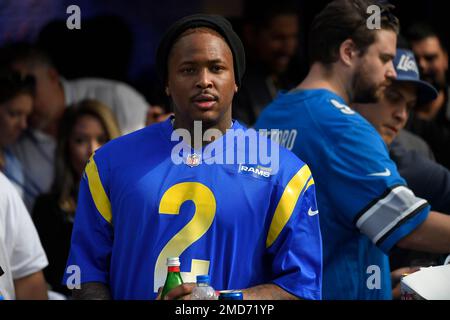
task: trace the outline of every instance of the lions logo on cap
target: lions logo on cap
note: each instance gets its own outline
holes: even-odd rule
[[[399,62],[397,66],[397,69],[405,71],[405,72],[412,71],[418,74],[419,72],[416,63],[412,57],[408,55],[404,54],[401,57]]]

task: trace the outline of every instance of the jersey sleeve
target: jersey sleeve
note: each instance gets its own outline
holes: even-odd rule
[[[322,264],[322,245],[318,211],[316,202],[314,181],[308,166],[304,164],[294,175],[285,175],[280,186],[278,199],[269,229],[266,244],[268,254],[271,258],[273,277],[272,282],[288,292],[300,298],[316,300],[321,298]]]
[[[110,267],[110,263],[113,241],[113,231],[111,206],[109,198],[108,174],[105,159],[94,154],[89,161],[87,165],[80,184],[77,207],[71,241],[71,248],[63,281],[65,285],[73,285],[72,281],[70,277],[78,269],[81,283],[92,282],[97,282],[108,283]]]
[[[352,127],[343,130],[344,134],[336,135],[336,141],[329,160],[331,168],[329,177],[330,191],[326,195],[331,198],[330,203],[336,204],[337,208],[327,208],[343,214],[338,218],[348,225],[353,224],[375,244],[385,252],[389,251],[399,240],[407,235],[426,219],[430,208],[426,201],[418,197],[407,187],[405,182],[398,172],[396,165],[390,158],[385,144],[373,127],[368,123],[355,123]]]

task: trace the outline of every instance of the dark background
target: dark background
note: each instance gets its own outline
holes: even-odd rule
[[[48,50],[61,74],[68,79],[89,76],[102,77],[120,80],[132,84],[146,96],[152,104],[155,99],[155,92],[154,58],[157,45],[163,33],[171,23],[183,16],[199,12],[221,14],[230,19],[238,32],[242,12],[245,0],[166,0],[162,1],[144,0],[0,0],[0,45],[13,41],[21,41],[36,42]],[[402,29],[406,28],[413,22],[426,21],[442,33],[444,42],[449,45],[447,12],[444,0],[422,0],[410,1],[391,0],[396,7],[395,13],[400,18]],[[308,28],[313,18],[329,1],[325,0],[297,0],[301,22],[299,39],[300,43],[297,61],[301,66],[306,66],[305,49]],[[68,30],[65,22],[69,16],[66,12],[67,7],[73,4],[79,5],[81,13],[81,30]]]

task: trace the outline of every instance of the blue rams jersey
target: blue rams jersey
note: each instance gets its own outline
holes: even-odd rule
[[[314,182],[308,167],[288,150],[280,149],[279,170],[248,163],[230,164],[205,164],[191,158],[176,166],[171,154],[178,142],[171,140],[173,129],[170,120],[151,126],[114,140],[97,150],[87,165],[80,187],[68,266],[77,265],[81,272],[81,283],[100,282],[108,284],[114,299],[156,299],[158,288],[164,284],[167,270],[166,261],[168,257],[180,256],[181,272],[184,282],[194,282],[197,274],[210,274],[211,284],[216,290],[243,289],[265,283],[273,283],[294,295],[308,299],[321,299],[322,252],[319,219],[317,213]],[[219,153],[237,145],[221,143],[228,134],[210,144],[215,146]],[[231,130],[244,129],[236,120]],[[66,273],[65,282],[71,274]]]
[[[278,134],[272,134],[272,138],[285,145],[309,165],[315,178],[324,254],[323,299],[391,299],[390,273],[387,253],[399,240],[407,235],[426,219],[430,208],[425,200],[417,198],[405,185],[405,181],[399,176],[396,166],[389,157],[387,147],[373,126],[360,115],[347,106],[342,98],[324,88],[312,90],[298,90],[287,93],[280,93],[276,100],[264,110],[256,124],[256,128],[279,129]]]

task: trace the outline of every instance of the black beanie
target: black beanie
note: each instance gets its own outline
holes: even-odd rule
[[[177,39],[185,30],[193,28],[206,27],[216,31],[223,36],[231,50],[233,57],[235,80],[238,87],[240,87],[242,77],[245,71],[245,53],[243,45],[240,39],[233,29],[229,21],[221,16],[216,15],[194,14],[183,18],[174,23],[165,34],[162,39],[157,50],[156,59],[156,68],[159,79],[162,83],[163,87],[166,86],[168,69],[168,57],[171,49],[174,43]]]

